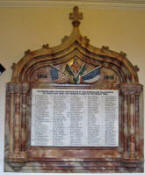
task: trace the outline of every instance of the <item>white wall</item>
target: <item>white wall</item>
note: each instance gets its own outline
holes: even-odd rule
[[[38,49],[44,44],[49,43],[50,46],[54,46],[59,44],[64,35],[70,35],[72,28],[71,23],[68,19],[68,15],[72,9],[65,7],[61,7],[33,8],[0,8],[0,62],[7,70],[0,76],[0,171],[0,175],[2,174],[4,165],[3,160],[4,152],[3,154],[4,146],[4,128],[5,106],[5,87],[7,82],[10,81],[11,75],[11,66],[13,62],[16,62],[21,59],[23,55],[25,50],[29,49],[33,50]],[[127,53],[129,59],[134,65],[138,65],[140,69],[139,75],[140,83],[145,85],[145,9],[140,10],[126,9],[100,9],[93,7],[95,8],[82,8],[81,10],[84,15],[84,19],[80,27],[81,33],[89,38],[92,45],[99,47],[106,45],[110,47],[110,49],[117,51],[123,51]]]

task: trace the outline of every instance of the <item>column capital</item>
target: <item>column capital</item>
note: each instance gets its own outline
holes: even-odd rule
[[[141,91],[142,93],[143,87],[141,84],[124,84],[122,85],[121,85],[120,89],[122,94],[125,95],[140,95]]]
[[[29,91],[29,84],[27,83],[17,83],[9,82],[11,83],[7,83],[7,93],[11,94],[16,93],[21,93],[19,94],[23,93],[21,94],[25,93],[23,94],[27,93],[28,89]]]

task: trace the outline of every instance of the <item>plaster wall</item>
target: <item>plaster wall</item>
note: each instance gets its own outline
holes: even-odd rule
[[[51,47],[60,44],[63,37],[70,34],[72,30],[72,25],[68,18],[68,14],[73,10],[71,8],[63,7],[41,7],[33,8],[0,8],[0,63],[7,69],[0,77],[0,174],[3,175],[4,157],[4,128],[5,106],[5,87],[7,82],[10,81],[12,71],[11,69],[12,63],[17,62],[23,57],[24,51],[28,49],[35,50],[39,49],[42,45],[48,43]],[[80,26],[80,31],[83,36],[87,36],[90,40],[91,44],[98,47],[102,47],[102,45],[109,46],[111,50],[119,51],[123,51],[127,53],[127,57],[134,65],[138,65],[140,69],[139,74],[139,79],[141,84],[145,85],[145,10],[119,9],[100,9],[93,7],[95,8],[83,8],[80,10],[84,13],[84,18]]]

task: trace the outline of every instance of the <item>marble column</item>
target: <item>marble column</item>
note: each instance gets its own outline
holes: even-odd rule
[[[121,90],[123,97],[123,107],[124,105],[123,119],[124,123],[123,124],[124,127],[123,132],[124,139],[122,140],[124,144],[124,154],[123,158],[128,159],[128,158],[131,159],[135,160],[137,158],[138,150],[138,146],[139,138],[137,137],[139,125],[139,118],[142,116],[139,116],[139,102],[140,94],[142,90],[142,85],[138,84],[125,84],[121,86]]]

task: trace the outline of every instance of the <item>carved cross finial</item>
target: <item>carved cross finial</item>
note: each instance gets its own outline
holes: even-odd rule
[[[83,18],[83,14],[79,12],[79,9],[76,5],[73,9],[73,13],[70,13],[69,15],[69,19],[72,20],[72,23],[74,27],[78,27],[80,23],[80,20],[84,19]]]

